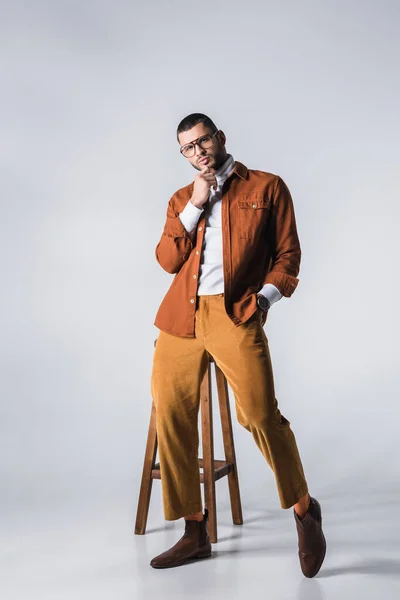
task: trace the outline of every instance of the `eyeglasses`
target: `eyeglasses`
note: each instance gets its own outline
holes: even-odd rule
[[[185,145],[180,148],[180,152],[187,158],[191,157],[195,155],[195,149],[196,143],[201,149],[205,149],[211,147],[213,143],[213,139],[215,135],[220,131],[218,130],[212,134],[208,134],[200,137]]]

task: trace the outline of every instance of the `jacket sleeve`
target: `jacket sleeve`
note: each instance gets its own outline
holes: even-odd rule
[[[290,297],[296,288],[299,281],[297,277],[299,272],[301,256],[301,250],[297,231],[294,208],[292,198],[288,188],[282,179],[278,177],[274,192],[272,211],[271,230],[270,230],[273,260],[272,265],[263,283],[271,283],[276,286],[283,296]]]
[[[177,273],[189,256],[194,244],[189,234],[183,225],[179,217],[179,213],[174,208],[174,197],[173,195],[168,204],[165,223],[163,232],[155,250],[155,255],[158,262],[163,269],[169,273]]]

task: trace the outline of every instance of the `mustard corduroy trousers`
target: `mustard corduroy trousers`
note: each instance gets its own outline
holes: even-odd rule
[[[154,352],[151,380],[151,393],[156,409],[156,422],[164,513],[166,520],[175,520],[202,510],[201,488],[198,461],[199,440],[198,419],[200,400],[200,385],[208,363],[207,353],[211,354],[226,378],[235,398],[235,406],[238,422],[251,433],[258,447],[273,471],[282,508],[290,508],[309,492],[294,434],[289,421],[280,413],[275,395],[272,366],[267,338],[261,322],[261,316],[258,310],[243,324],[236,327],[225,311],[223,294],[197,296],[194,338],[183,338],[160,331]]]

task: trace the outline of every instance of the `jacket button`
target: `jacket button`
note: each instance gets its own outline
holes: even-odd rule
[[[196,250],[196,255],[199,255],[199,251]]]
[[[257,206],[257,205],[253,203],[252,206],[254,208],[258,207]]]
[[[199,226],[198,230],[201,231],[202,231],[202,226]]]
[[[190,300],[191,303],[194,303],[195,301],[192,297]]]
[[[196,279],[197,277],[196,273],[195,275],[194,273],[193,278]]]

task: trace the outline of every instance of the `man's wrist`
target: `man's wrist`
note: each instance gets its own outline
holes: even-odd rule
[[[283,296],[279,289],[277,287],[270,283],[266,283],[258,292],[258,294],[261,294],[268,299],[270,303],[270,307],[276,302],[280,300]]]
[[[268,298],[266,298],[263,294],[259,293],[257,295],[257,306],[261,308],[265,312],[270,309],[271,303]]]
[[[191,204],[197,208],[199,210],[203,211],[204,209],[204,208],[203,204],[200,205],[191,197],[189,200]]]

